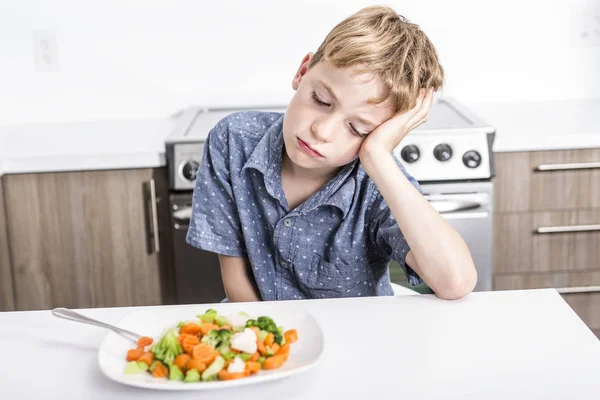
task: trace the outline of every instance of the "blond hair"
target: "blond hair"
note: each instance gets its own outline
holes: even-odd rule
[[[378,99],[372,99],[372,103],[381,103],[390,98],[397,112],[402,112],[414,107],[421,89],[433,87],[436,91],[444,85],[444,71],[438,60],[438,55],[432,43],[416,24],[412,23],[388,6],[371,6],[361,10],[342,21],[331,30],[314,55],[309,65],[309,69],[320,61],[325,61],[338,68],[356,67],[362,72],[371,72],[378,76],[387,89],[386,95]]]

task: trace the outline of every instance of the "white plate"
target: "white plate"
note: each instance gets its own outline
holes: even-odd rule
[[[294,307],[264,303],[245,303],[247,304],[192,305],[139,309],[127,315],[117,326],[157,339],[166,329],[175,326],[179,321],[192,320],[199,314],[203,314],[209,307],[215,309],[219,315],[245,311],[253,317],[264,315],[273,318],[276,323],[286,329],[297,329],[299,340],[291,345],[289,358],[280,369],[266,371],[262,369],[258,374],[238,380],[189,383],[154,378],[148,373],[129,375],[123,373],[126,363],[126,350],[136,347],[134,343],[113,332],[108,333],[99,350],[99,368],[109,379],[123,384],[150,389],[167,390],[200,390],[224,388],[271,381],[302,372],[314,366],[320,358],[323,350],[324,340],[321,328],[315,319],[307,313]]]

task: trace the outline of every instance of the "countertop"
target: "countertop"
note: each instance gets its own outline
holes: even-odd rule
[[[0,126],[0,175],[16,173],[162,167],[166,165],[164,141],[175,125],[175,120],[169,118],[144,120],[104,121],[40,125],[26,125]],[[600,148],[600,98],[541,102],[481,103],[464,103],[467,107],[484,120],[496,128],[497,133],[493,148],[495,152],[565,149]]]
[[[137,120],[96,121],[45,125],[41,124],[5,126],[0,126],[0,175],[18,173],[140,168],[162,167],[166,165],[165,148],[165,139],[175,124],[175,120],[167,118],[162,119]]]
[[[519,102],[466,104],[468,108],[488,123],[496,128],[496,136],[493,148],[494,152],[509,152],[570,149],[600,148],[600,97],[598,98],[535,102]]]
[[[446,301],[430,295],[274,302],[258,305],[277,313],[300,308],[312,314],[322,327],[325,338],[325,349],[319,363],[310,370],[282,380],[201,394],[193,392],[168,393],[137,389],[109,381],[99,370],[97,357],[99,347],[107,332],[99,328],[54,318],[49,311],[15,312],[0,313],[0,346],[3,350],[0,385],[5,398],[84,399],[157,399],[161,398],[196,399],[200,398],[221,399],[355,399],[359,398],[444,399],[597,399],[600,392],[600,342],[554,289],[518,291],[477,292],[457,301]],[[81,310],[85,315],[115,324],[130,312],[130,307]],[[232,304],[218,306],[243,309],[243,305]]]

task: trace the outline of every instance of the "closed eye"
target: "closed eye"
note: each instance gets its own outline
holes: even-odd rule
[[[311,95],[311,96],[313,100],[317,105],[325,107],[329,107],[331,105],[328,103],[324,102],[318,98],[318,97],[315,91],[313,91]],[[349,129],[351,133],[355,135],[363,138],[367,136],[369,132],[365,133],[359,132],[350,122],[349,127]]]
[[[349,125],[350,127],[351,132],[356,135],[360,137],[365,137],[369,134],[368,133],[364,133],[357,131],[355,127],[350,123]]]
[[[322,101],[319,99],[315,91],[313,91],[312,94],[312,98],[315,103],[321,106],[330,106],[330,104]]]

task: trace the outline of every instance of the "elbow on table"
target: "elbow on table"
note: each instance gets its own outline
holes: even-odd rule
[[[442,299],[449,300],[456,300],[462,298],[466,296],[473,291],[476,285],[477,281],[477,273],[475,269],[473,269],[473,272],[464,276],[456,277],[449,282],[442,288],[435,292],[438,297]]]

